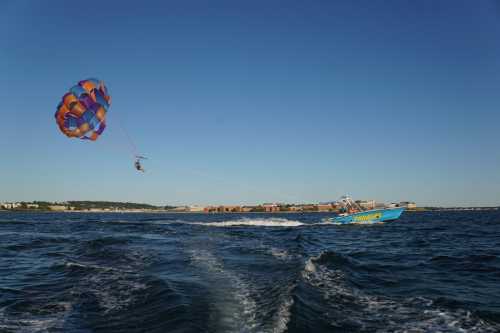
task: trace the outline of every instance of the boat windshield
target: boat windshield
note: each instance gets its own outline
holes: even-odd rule
[[[338,202],[345,211],[346,213],[351,214],[364,211],[366,210],[357,203],[349,196],[342,196],[338,201]]]

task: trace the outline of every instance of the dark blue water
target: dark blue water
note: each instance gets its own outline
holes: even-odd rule
[[[239,215],[141,214],[46,214],[0,213],[0,332],[435,332],[500,332],[500,212],[485,212],[457,212],[405,213],[399,221],[374,225],[330,225],[322,223],[327,214]]]

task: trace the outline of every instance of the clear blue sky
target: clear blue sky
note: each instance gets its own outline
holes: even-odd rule
[[[421,205],[500,205],[500,2],[490,1],[429,0],[415,1],[103,1],[92,4],[70,1],[6,1],[0,3],[0,108],[3,132],[0,172],[0,201],[29,200],[108,200],[174,204],[259,203],[269,201],[304,202],[333,200],[346,192],[358,198],[371,198],[381,201],[412,200]],[[94,76],[105,81],[113,98],[106,131],[96,143],[67,138],[58,131],[53,115],[61,96],[77,81]],[[142,152],[151,159],[145,163],[146,175],[134,171],[129,146],[122,125]]]

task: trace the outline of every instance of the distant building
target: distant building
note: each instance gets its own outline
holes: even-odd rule
[[[193,205],[194,206],[189,206],[188,208],[189,212],[204,212],[205,208],[205,207]]]
[[[409,210],[414,209],[416,209],[417,208],[416,203],[412,202],[404,201],[399,203],[399,207],[403,207]]]
[[[286,212],[293,211],[293,208],[291,208],[295,206],[288,204],[278,204],[279,208],[279,211],[282,212]]]
[[[48,206],[50,210],[55,211],[63,211],[67,209],[67,206],[61,205],[52,205]]]
[[[216,212],[216,207],[210,206],[206,206],[203,211],[206,213],[211,213]]]
[[[328,212],[333,210],[333,206],[330,204],[319,204],[315,207],[317,207],[317,211],[322,212]]]
[[[260,206],[264,207],[263,208],[265,212],[278,212],[280,209],[279,205],[277,204],[266,203]]]
[[[307,211],[311,212],[313,211],[317,211],[317,206],[313,204],[304,204],[299,206],[301,211]]]
[[[219,208],[219,212],[241,212],[241,206],[220,206]]]
[[[5,209],[15,209],[21,207],[21,203],[15,202],[13,203],[4,203],[0,205]]]
[[[370,209],[374,209],[376,204],[375,201],[376,200],[359,200],[355,202],[359,204],[359,206],[360,206],[365,209],[370,210]]]
[[[187,206],[179,206],[175,207],[171,209],[170,210],[170,211],[177,212],[185,212],[189,211],[189,207]]]
[[[0,203],[0,208],[7,209],[15,209],[19,208],[34,209],[38,209],[40,205],[31,203],[25,203],[15,202],[13,203]]]
[[[242,212],[242,207],[240,206],[228,206],[222,205],[220,206],[210,206],[204,207],[202,211],[206,213],[225,213],[238,212]],[[244,211],[248,211],[250,210],[246,210]]]

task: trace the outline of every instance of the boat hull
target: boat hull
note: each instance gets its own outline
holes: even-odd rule
[[[342,216],[338,216],[332,219],[332,222],[337,223],[343,224],[356,223],[374,223],[390,221],[398,219],[401,215],[405,208],[390,208],[388,209],[377,209],[355,213],[353,214]]]

